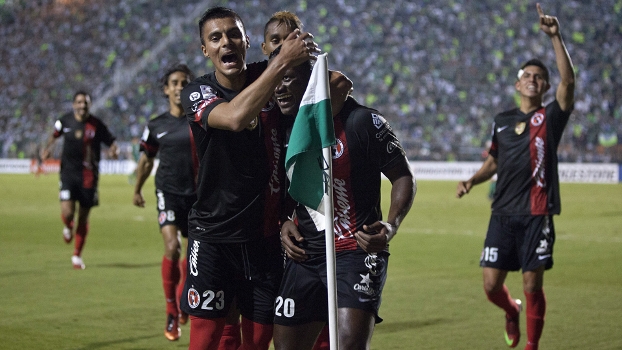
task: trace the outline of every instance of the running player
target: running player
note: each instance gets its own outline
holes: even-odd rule
[[[188,315],[179,311],[179,300],[185,280],[186,270],[185,247],[187,246],[188,226],[187,222],[189,210],[196,200],[196,187],[195,180],[198,163],[189,125],[184,117],[180,94],[183,88],[194,78],[190,69],[184,64],[177,64],[169,67],[159,81],[164,95],[168,101],[168,111],[149,121],[142,135],[140,146],[141,153],[136,170],[136,180],[133,199],[133,205],[140,207],[145,207],[145,200],[142,193],[142,187],[152,171],[156,155],[159,155],[159,163],[155,177],[156,208],[158,212],[158,221],[164,244],[164,254],[161,265],[161,271],[166,307],[167,320],[164,334],[166,338],[172,341],[180,339],[181,331],[178,324],[186,324]]]
[[[481,167],[469,180],[457,183],[457,198],[468,193],[473,186],[489,180],[496,172],[498,179],[492,207],[492,213],[479,265],[483,267],[484,290],[489,300],[505,311],[506,324],[505,339],[508,346],[517,347],[520,338],[519,319],[521,300],[512,298],[504,282],[508,272],[522,269],[524,294],[526,298],[527,330],[527,343],[525,349],[537,349],[544,325],[546,302],[543,286],[544,271],[553,267],[553,246],[556,239],[552,215],[559,214],[561,209],[559,189],[557,149],[563,132],[573,108],[575,80],[573,66],[561,36],[558,18],[544,14],[538,3],[540,29],[551,38],[561,80],[557,87],[554,101],[543,107],[543,96],[550,88],[548,68],[539,60],[533,59],[527,62],[520,68],[515,86],[520,98],[520,107],[499,114],[494,118],[492,142],[489,155]]]
[[[102,121],[89,113],[91,98],[89,94],[83,91],[79,91],[74,94],[72,107],[73,111],[60,117],[54,124],[54,132],[50,137],[42,150],[41,157],[42,161],[50,158],[53,145],[59,137],[64,136],[64,140],[61,159],[59,196],[61,208],[61,218],[64,224],[62,233],[64,241],[68,244],[73,240],[75,226],[75,236],[74,251],[71,259],[74,269],[84,269],[85,265],[82,258],[82,253],[89,229],[88,222],[91,208],[99,204],[98,195],[99,163],[101,156],[101,143],[109,147],[108,154],[110,158],[116,159],[118,155],[118,148],[114,137]],[[74,219],[76,212],[76,202],[79,202],[77,225],[74,225]]]

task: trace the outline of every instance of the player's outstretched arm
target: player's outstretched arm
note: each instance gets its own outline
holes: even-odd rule
[[[459,181],[457,188],[456,197],[460,198],[469,192],[472,187],[488,180],[496,173],[497,169],[497,160],[492,155],[488,155],[482,166],[469,180],[465,181]]]
[[[287,69],[294,67],[313,57],[319,50],[314,42],[310,33],[302,33],[298,30],[294,30],[283,42],[281,52],[270,61],[266,69],[259,78],[243,90],[233,99],[229,102],[222,103],[215,107],[209,114],[208,121],[210,127],[238,132],[244,130],[260,112],[272,95],[274,90],[283,77]]]
[[[537,8],[541,30],[551,38],[556,58],[557,67],[561,77],[556,93],[556,98],[562,110],[567,111],[573,105],[574,101],[575,76],[572,62],[561,35],[558,18],[554,16],[545,15],[539,3],[537,3]]]
[[[56,139],[52,134],[48,139],[45,145],[41,150],[40,155],[42,161],[44,161],[50,158],[51,156],[51,152],[52,148],[55,143]]]

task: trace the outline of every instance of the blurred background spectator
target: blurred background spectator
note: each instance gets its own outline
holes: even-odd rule
[[[551,84],[556,87],[559,79],[548,37],[538,32],[535,2],[483,0],[475,1],[438,0],[434,1],[304,0],[292,1],[274,0],[206,1],[161,0],[0,0],[0,158],[28,157],[50,131],[53,121],[61,114],[70,110],[73,93],[81,88],[89,91],[93,99],[92,113],[103,119],[118,138],[123,154],[131,154],[131,140],[140,134],[147,121],[167,108],[156,81],[162,69],[174,62],[186,62],[194,72],[204,74],[212,70],[201,56],[197,19],[210,6],[221,5],[233,8],[242,16],[251,40],[249,62],[263,59],[260,49],[265,21],[278,9],[296,12],[325,52],[329,52],[329,67],[342,71],[354,81],[354,97],[384,112],[399,135],[411,160],[480,160],[481,151],[489,137],[494,113],[516,106],[513,84],[519,65],[532,57],[542,58],[551,68]],[[577,71],[577,84],[575,109],[559,149],[560,160],[567,162],[622,162],[622,149],[618,141],[622,132],[622,82],[615,73],[622,71],[622,56],[618,47],[622,41],[622,0],[602,0],[597,2],[554,0],[542,3],[544,12],[559,17],[563,35]]]

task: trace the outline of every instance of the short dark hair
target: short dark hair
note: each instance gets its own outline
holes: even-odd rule
[[[541,68],[544,72],[544,77],[547,83],[549,82],[549,71],[545,64],[540,60],[535,58],[532,58],[523,64],[520,69],[524,70],[525,67],[530,66],[536,66]]]
[[[229,18],[233,18],[235,21],[239,21],[242,25],[243,30],[245,33],[245,26],[240,16],[233,10],[225,7],[217,6],[209,9],[202,15],[199,21],[199,31],[201,43],[204,46],[203,29],[204,25],[207,21],[215,19]]]
[[[168,85],[168,80],[171,74],[178,72],[186,73],[188,81],[193,81],[194,77],[193,73],[187,65],[182,63],[176,63],[167,68],[163,75],[162,75],[159,80],[161,90]],[[164,97],[168,97],[165,94]]]
[[[289,28],[293,30],[298,29],[302,31],[303,29],[303,25],[301,21],[298,16],[291,12],[287,11],[278,11],[272,15],[272,16],[264,26],[264,39],[267,33],[267,29],[269,25],[276,22],[279,24],[285,24]]]
[[[83,95],[86,97],[87,97],[91,98],[90,94],[83,90],[79,90],[74,93],[72,101],[76,102],[75,101],[78,96]]]

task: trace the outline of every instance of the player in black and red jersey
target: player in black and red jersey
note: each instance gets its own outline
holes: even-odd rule
[[[340,348],[361,349],[369,347],[375,323],[382,321],[378,313],[388,265],[388,242],[395,236],[398,227],[411,207],[416,191],[416,185],[408,161],[398,140],[385,118],[377,111],[361,105],[350,96],[341,109],[334,111],[334,124],[337,143],[333,150],[333,168],[336,262]],[[283,279],[275,305],[275,325],[274,336],[276,349],[311,349],[328,319],[328,305],[326,285],[326,262],[324,230],[316,226],[317,212],[298,203],[295,212],[295,219],[286,221],[282,226],[281,239],[288,258]],[[296,115],[310,76],[310,66],[308,62],[287,71],[281,82],[275,90],[275,97],[282,112],[290,117]],[[391,203],[387,217],[384,222],[380,202],[380,190],[382,173],[392,182]]]
[[[73,111],[62,116],[55,123],[54,130],[41,154],[42,161],[48,159],[51,155],[51,151],[55,142],[59,137],[64,136],[64,141],[61,159],[59,196],[61,205],[61,218],[64,224],[63,237],[66,243],[70,243],[73,238],[73,230],[75,226],[76,237],[72,259],[72,264],[75,269],[85,269],[82,254],[88,230],[88,221],[91,208],[98,205],[98,195],[99,163],[101,156],[101,143],[109,147],[108,153],[110,158],[118,158],[118,149],[114,137],[102,121],[89,113],[91,98],[89,94],[83,91],[79,91],[74,94],[73,101]],[[77,225],[73,224],[76,211],[76,202],[79,202]]]
[[[133,204],[139,207],[145,207],[145,200],[142,194],[142,187],[153,169],[155,158],[159,153],[159,163],[155,177],[156,199],[160,229],[164,243],[165,252],[161,264],[161,271],[166,307],[167,321],[164,334],[166,338],[173,341],[180,338],[180,329],[177,323],[186,324],[187,314],[179,312],[179,298],[183,290],[186,270],[185,248],[187,244],[188,213],[196,200],[196,186],[195,181],[198,163],[189,125],[183,113],[181,102],[181,90],[194,78],[190,69],[184,64],[177,64],[169,67],[160,80],[162,90],[168,101],[169,110],[148,122],[142,136],[140,145],[141,155],[138,162],[133,200]]]
[[[492,143],[488,157],[480,169],[467,181],[459,182],[457,189],[458,198],[469,192],[472,187],[489,179],[496,173],[498,177],[489,227],[480,261],[483,268],[484,288],[489,300],[506,312],[506,327],[505,338],[508,346],[517,347],[520,338],[519,323],[521,300],[512,298],[504,282],[508,272],[522,270],[524,291],[527,309],[527,343],[525,349],[536,349],[543,330],[546,301],[543,289],[543,272],[552,267],[555,236],[552,216],[560,213],[560,204],[557,150],[563,131],[573,110],[575,79],[573,67],[561,35],[557,18],[545,15],[538,3],[537,7],[541,30],[551,38],[561,79],[556,92],[554,101],[543,107],[543,96],[550,87],[548,69],[541,61],[534,59],[524,64],[519,71],[515,87],[520,96],[519,108],[500,113],[494,119]]]
[[[197,200],[189,213],[188,274],[181,309],[191,315],[190,349],[216,349],[225,323],[225,318],[235,296],[243,318],[251,325],[248,332],[243,328],[244,340],[249,339],[255,344],[242,344],[250,348],[267,349],[272,336],[272,320],[274,300],[282,272],[278,230],[281,195],[284,173],[280,166],[282,157],[282,138],[277,108],[270,102],[274,88],[288,68],[310,58],[317,51],[315,43],[304,41],[311,34],[295,31],[284,43],[284,55],[269,63],[265,61],[246,65],[245,58],[249,42],[241,18],[231,9],[216,7],[205,12],[199,22],[203,54],[213,62],[216,71],[194,80],[182,92],[182,105],[192,129],[200,164],[198,177]]]

